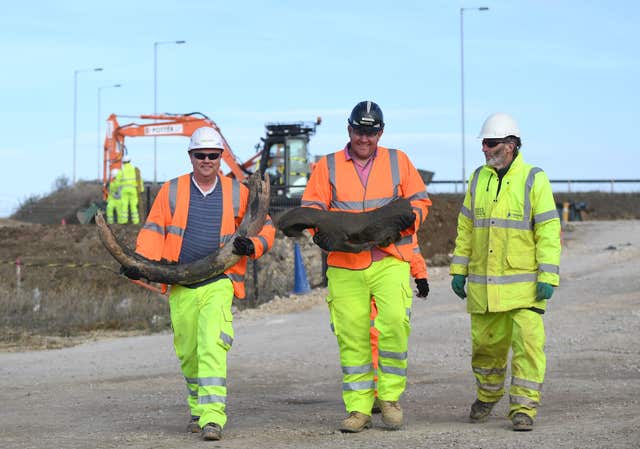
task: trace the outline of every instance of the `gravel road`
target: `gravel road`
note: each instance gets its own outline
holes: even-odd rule
[[[551,301],[546,316],[548,370],[535,431],[527,433],[512,432],[507,418],[508,398],[503,398],[486,424],[472,424],[467,421],[468,409],[474,398],[474,380],[470,370],[469,319],[463,304],[450,290],[446,268],[431,268],[431,294],[426,302],[416,297],[413,310],[408,387],[402,401],[407,423],[401,431],[383,431],[378,415],[374,417],[374,428],[358,434],[342,434],[334,429],[344,415],[341,399],[341,380],[336,341],[330,330],[322,289],[301,297],[280,298],[260,309],[240,312],[235,321],[236,339],[229,357],[228,423],[221,442],[205,442],[185,431],[188,414],[185,402],[186,391],[169,334],[102,340],[60,350],[0,353],[0,448],[193,448],[198,447],[265,448],[640,448],[640,221],[573,222],[565,232],[561,270],[562,284]]]

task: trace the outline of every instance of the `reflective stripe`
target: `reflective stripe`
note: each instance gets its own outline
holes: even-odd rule
[[[258,235],[256,237],[260,242],[262,246],[263,250],[261,251],[266,252],[268,248],[268,244],[267,241],[264,237]]]
[[[173,218],[173,214],[174,216],[177,200],[177,194],[178,178],[175,178],[169,181],[169,193],[168,197],[169,201],[170,213]]]
[[[203,387],[206,386],[226,386],[226,379],[221,377],[206,377],[204,378],[199,378],[198,381],[198,385]]]
[[[371,372],[373,368],[372,364],[364,364],[366,365],[354,366],[342,366],[342,372],[345,374],[363,374]]]
[[[344,382],[342,387],[343,391],[357,391],[361,390],[374,389],[375,387],[375,383],[371,380],[372,381],[351,382],[345,383]]]
[[[156,232],[164,236],[164,228],[157,224],[152,222],[148,222],[144,224],[143,229],[149,230],[155,232]]]
[[[384,351],[380,350],[379,352],[379,356],[382,357],[400,360],[406,360],[407,358],[407,352],[398,352]]]
[[[379,368],[382,372],[390,374],[398,375],[399,376],[406,377],[407,375],[407,369],[405,368],[400,368],[383,365],[382,363],[379,363]]]
[[[413,253],[420,254],[421,254],[421,250],[420,250],[419,246],[417,246],[413,248]]]
[[[475,197],[477,186],[479,179],[479,174],[481,170],[483,167],[481,166],[476,169],[472,178],[472,180],[469,188],[470,188],[471,200],[470,207],[471,205],[471,210],[472,212],[475,204]]]
[[[232,337],[224,332],[221,331],[219,336],[221,340],[231,346],[232,346],[233,342],[234,341]]]
[[[473,372],[483,376],[494,375],[501,375],[505,374],[506,370],[506,368],[488,368],[472,367]]]
[[[410,202],[411,201],[421,199],[429,199],[429,196],[426,190],[425,191],[421,191],[415,194],[408,198]]]
[[[412,207],[412,209],[416,215],[419,223],[423,223],[424,220],[422,211],[420,208],[416,207]]]
[[[337,193],[335,185],[336,184],[335,163],[335,153],[330,153],[332,154],[327,155],[327,165],[330,185],[331,187],[331,193],[332,203],[337,197]]]
[[[511,385],[513,386],[517,386],[531,390],[537,391],[541,391],[543,383],[540,383],[516,377],[512,377],[511,381]]]
[[[411,308],[406,308],[406,315],[410,320],[411,316]]]
[[[323,210],[327,210],[327,208],[326,204],[320,202],[312,201],[301,201],[301,206],[306,207],[308,207],[317,206]]]
[[[245,277],[244,275],[240,275],[236,273],[226,273],[227,277],[233,282],[244,282]]]
[[[454,264],[468,265],[469,261],[469,257],[465,256],[454,255],[452,259],[451,263]]]
[[[510,395],[510,403],[513,404],[517,404],[522,405],[529,408],[536,408],[539,404],[539,402],[538,402],[526,397],[513,395]]]
[[[535,224],[537,224],[550,220],[555,219],[559,219],[558,211],[554,209],[555,210],[553,210],[535,215],[533,220]]]
[[[184,233],[184,229],[179,227],[170,225],[171,226],[167,226],[166,230],[167,234],[171,234],[176,235],[180,237],[182,237]]]
[[[372,319],[370,321],[370,327],[375,327],[375,321],[376,320]]]
[[[504,382],[497,384],[482,383],[478,380],[476,378],[476,383],[478,387],[484,390],[496,392],[496,391],[500,391],[504,386]]]
[[[196,390],[194,390],[187,386],[188,392],[189,395],[193,397],[197,397],[198,396],[198,392],[196,388]]]
[[[490,275],[490,276],[471,274],[468,275],[469,282],[480,284],[488,284],[492,285],[499,284],[508,284],[522,282],[537,282],[537,273],[525,273],[521,274],[498,276]]]
[[[192,384],[198,384],[198,379],[196,378],[189,378],[185,377],[186,382]]]
[[[226,404],[226,398],[225,396],[215,395],[207,395],[205,396],[199,396],[198,399],[198,404],[220,403]]]
[[[388,204],[397,198],[397,196],[392,196],[390,197],[378,198],[361,201],[336,201],[332,200],[331,206],[337,209],[347,211],[362,211],[364,207],[364,209],[373,209],[382,207]]]
[[[538,270],[541,272],[559,274],[559,266],[554,264],[538,264]]]
[[[461,214],[470,219],[473,220],[473,213],[467,207],[463,205],[461,209],[460,214]]]
[[[398,196],[398,187],[401,181],[399,169],[397,149],[388,149],[388,152],[390,160],[390,166],[392,178],[392,183],[394,187],[394,196]]]
[[[474,219],[474,227],[481,228],[490,227],[504,228],[519,229],[528,230],[532,229],[532,224],[528,221],[515,220],[492,218],[487,218],[483,219]]]
[[[413,246],[413,244],[412,235],[408,235],[403,237],[394,244],[399,245],[409,245]]]
[[[233,178],[232,181],[232,201],[234,213],[234,217],[239,215],[240,201],[240,185],[237,179]]]

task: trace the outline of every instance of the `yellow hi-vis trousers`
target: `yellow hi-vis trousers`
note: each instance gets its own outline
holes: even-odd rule
[[[138,193],[135,187],[123,187],[121,193],[121,197],[117,211],[118,217],[118,224],[126,224],[129,220],[129,212],[131,217],[131,223],[135,224],[139,224],[140,220],[138,209]]]
[[[535,418],[540,401],[546,366],[546,359],[544,351],[545,335],[542,315],[528,309],[515,309],[506,312],[471,314],[472,356],[472,369],[476,379],[478,399],[484,402],[496,402],[503,396],[509,347],[512,347],[510,398],[510,417],[519,411]]]
[[[188,402],[192,417],[199,417],[201,427],[211,422],[216,423],[223,427],[227,419],[225,412],[227,392],[226,385],[227,361],[227,352],[230,348],[234,337],[231,308],[233,293],[232,282],[227,278],[193,289],[177,285],[172,286],[170,296],[170,313],[174,336],[174,345],[188,389]]]
[[[120,205],[119,206],[120,200],[115,198],[114,196],[110,195],[107,201],[106,210],[107,224],[115,224],[115,212],[119,211]]]
[[[341,268],[329,267],[327,271],[329,295],[327,299],[330,315],[332,329],[337,338],[343,375],[343,399],[347,412],[357,411],[371,416],[375,390],[370,331],[371,296],[375,296],[378,313],[375,319],[375,327],[379,332],[379,342],[378,397],[385,401],[397,401],[406,388],[408,338],[411,330],[410,321],[412,294],[409,283],[409,263],[390,257],[386,257],[363,270],[352,270]]]

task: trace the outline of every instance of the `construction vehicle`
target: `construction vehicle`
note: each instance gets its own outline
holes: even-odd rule
[[[106,200],[108,193],[107,186],[112,168],[121,168],[123,156],[126,152],[125,137],[190,136],[199,127],[210,126],[216,129],[222,135],[225,148],[222,154],[222,160],[229,170],[227,175],[242,181],[256,170],[269,173],[273,187],[274,208],[284,208],[298,205],[308,179],[312,166],[309,160],[308,143],[316,128],[322,122],[319,116],[315,122],[272,123],[266,124],[266,135],[256,147],[257,153],[244,162],[240,161],[233,152],[217,124],[204,114],[195,112],[188,114],[153,114],[128,117],[147,121],[147,123],[130,123],[123,125],[119,123],[117,115],[112,114],[108,117],[103,160],[103,195]]]

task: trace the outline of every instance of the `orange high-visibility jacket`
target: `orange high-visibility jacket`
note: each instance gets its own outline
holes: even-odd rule
[[[136,252],[145,257],[152,260],[165,260],[176,263],[179,259],[183,240],[183,235],[186,228],[189,208],[191,182],[191,174],[186,174],[165,183],[161,188],[155,200],[146,222],[137,239]],[[220,231],[220,248],[231,241],[231,237],[244,216],[247,207],[249,191],[247,187],[243,185],[236,180],[225,176],[218,176],[218,183],[222,190],[222,221]],[[259,235],[251,238],[255,248],[255,253],[250,257],[256,259],[261,257],[273,244],[276,231],[269,216]],[[247,257],[243,256],[238,263],[224,272],[232,281],[236,298],[245,298],[244,277],[246,269]]]
[[[399,259],[410,262],[414,256],[413,248],[417,246],[416,231],[428,215],[428,208],[432,203],[428,196],[423,180],[404,152],[379,146],[368,177],[367,185],[363,186],[352,160],[347,160],[347,148],[325,156],[318,162],[312,173],[302,199],[302,206],[332,211],[365,212],[381,207],[398,198],[409,198],[416,217],[415,224],[401,233],[402,237],[398,242],[380,249]],[[367,250],[359,253],[351,253],[335,251],[329,253],[327,261],[329,266],[353,269],[365,269],[372,263],[371,252]]]

